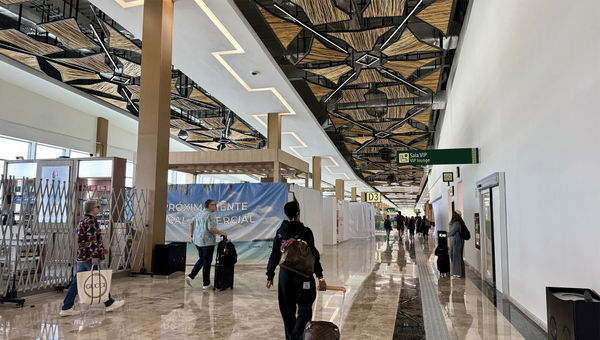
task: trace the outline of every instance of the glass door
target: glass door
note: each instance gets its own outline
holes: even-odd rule
[[[483,236],[484,249],[483,256],[484,256],[483,263],[484,268],[483,269],[484,279],[490,284],[495,287],[495,266],[494,235],[493,210],[492,196],[492,192],[490,189],[486,189],[481,192],[483,211],[482,221],[484,231]]]

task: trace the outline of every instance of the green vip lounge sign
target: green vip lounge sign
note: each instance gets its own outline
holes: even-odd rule
[[[478,148],[462,148],[460,149],[448,149],[426,150],[420,150],[398,151],[397,156],[397,163],[399,166],[406,165],[438,165],[461,164],[475,164],[479,163],[479,159]]]

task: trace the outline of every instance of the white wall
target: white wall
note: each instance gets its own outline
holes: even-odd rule
[[[443,119],[438,148],[480,147],[481,165],[460,166],[464,189],[465,222],[473,229],[473,213],[478,210],[475,195],[475,182],[493,172],[504,171],[506,176],[510,293],[511,297],[542,321],[546,323],[545,286],[565,286],[588,287],[600,292],[600,272],[596,270],[600,252],[597,242],[600,237],[600,229],[597,225],[597,200],[600,184],[596,178],[600,164],[597,130],[600,123],[598,95],[600,91],[600,69],[598,58],[600,51],[600,1],[584,0],[567,2],[553,0],[473,1],[470,15],[462,36],[456,66],[456,74],[448,94],[448,105]],[[442,170],[456,168],[436,166],[431,174],[432,192],[442,193],[442,200],[447,200],[445,186],[438,180]],[[466,259],[472,265],[479,268],[479,253],[471,239],[466,246]]]

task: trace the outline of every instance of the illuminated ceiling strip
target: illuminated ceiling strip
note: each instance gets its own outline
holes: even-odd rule
[[[331,169],[330,166],[325,166],[329,173],[333,175],[342,175],[348,180],[350,180],[350,178],[346,173],[342,172],[338,173],[334,173]],[[339,165],[336,161],[332,156],[327,156],[324,158],[329,158],[334,165],[334,167],[339,167]]]
[[[399,31],[406,23],[409,19],[414,13],[424,0],[420,0],[417,4],[413,9],[403,21],[394,31],[381,47],[382,48],[379,49],[384,50],[387,45]]]
[[[134,7],[138,6],[143,5],[144,1],[144,0],[127,1],[121,0],[115,0],[121,7],[126,8]]]
[[[276,3],[274,3],[273,6],[285,14],[291,19],[295,22],[308,30],[313,33],[313,34],[326,41],[341,51],[345,53],[349,52],[323,35],[309,26],[305,24],[301,21],[297,19]]]

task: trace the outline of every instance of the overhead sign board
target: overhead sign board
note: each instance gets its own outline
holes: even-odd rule
[[[475,164],[479,163],[478,148],[463,148],[459,149],[448,149],[426,150],[416,150],[398,151],[397,156],[397,163],[399,166],[406,165],[437,165],[460,164]]]
[[[443,182],[453,182],[453,172],[442,172]]]
[[[366,202],[369,203],[380,203],[381,201],[381,193],[377,192],[370,192],[366,193]]]

